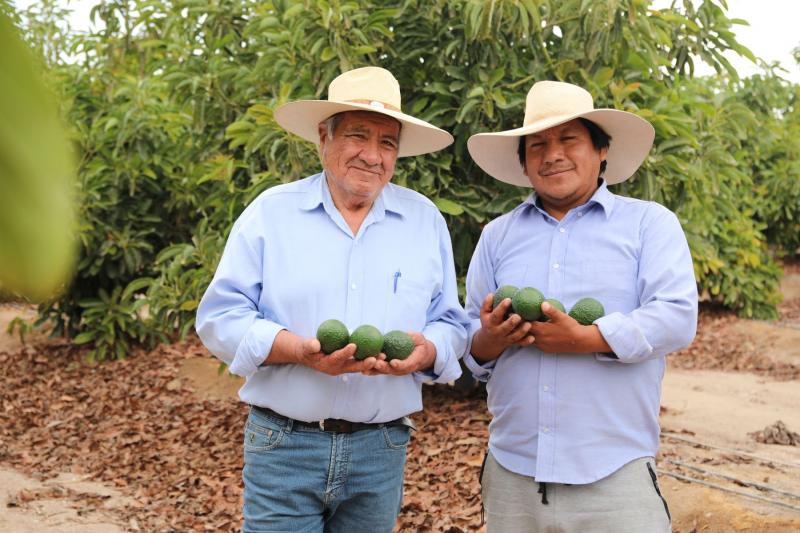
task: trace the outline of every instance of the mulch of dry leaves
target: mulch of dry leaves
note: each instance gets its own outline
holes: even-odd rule
[[[235,401],[203,400],[175,382],[182,359],[208,355],[195,338],[186,342],[161,346],[148,353],[134,353],[128,359],[97,364],[86,362],[81,351],[66,344],[27,346],[17,353],[0,353],[0,463],[40,478],[53,477],[62,472],[85,474],[108,483],[134,499],[134,504],[115,511],[131,530],[154,531],[237,531],[241,523],[241,436],[247,408]],[[438,531],[451,533],[481,530],[478,475],[487,440],[489,417],[482,388],[465,395],[445,386],[425,386],[424,395],[425,411],[414,416],[418,428],[408,452],[405,498],[398,526],[399,531]],[[683,368],[712,368],[735,371],[749,371],[789,379],[800,377],[799,367],[764,359],[746,340],[736,337],[733,314],[708,309],[702,311],[697,339],[690,348],[670,357],[670,364]],[[796,307],[786,307],[786,314],[796,313]]]

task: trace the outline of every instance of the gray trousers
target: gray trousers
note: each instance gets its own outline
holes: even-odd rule
[[[538,483],[532,478],[513,473],[500,465],[489,452],[481,480],[483,500],[487,519],[487,533],[663,533],[672,531],[666,502],[661,495],[655,476],[654,460],[650,457],[636,459],[605,478],[586,485],[570,485],[554,483]]]

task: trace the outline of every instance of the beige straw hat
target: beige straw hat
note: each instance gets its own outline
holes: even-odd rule
[[[364,67],[345,72],[331,82],[328,89],[328,100],[301,100],[285,104],[274,110],[274,117],[278,124],[288,131],[316,144],[319,143],[318,124],[336,113],[347,111],[367,111],[379,113],[395,118],[402,123],[398,157],[412,156],[439,151],[454,142],[451,134],[426,122],[401,112],[401,99],[399,83],[388,70],[377,67]]]
[[[473,159],[486,173],[503,182],[525,187],[531,187],[530,180],[525,174],[518,157],[519,137],[542,131],[580,117],[590,120],[599,126],[612,138],[606,158],[607,164],[604,177],[608,184],[618,183],[626,180],[639,168],[653,144],[655,133],[653,126],[646,120],[634,114],[613,109],[594,109],[593,99],[589,92],[573,84],[551,81],[542,81],[534,84],[527,95],[523,126],[515,129],[493,133],[481,133],[471,136],[468,141],[468,150]]]

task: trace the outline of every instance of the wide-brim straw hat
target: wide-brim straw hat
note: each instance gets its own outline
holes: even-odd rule
[[[525,187],[531,187],[530,181],[519,161],[518,152],[519,137],[538,132],[563,124],[577,118],[586,118],[601,127],[612,139],[606,156],[607,166],[603,176],[608,184],[620,183],[631,177],[644,161],[652,146],[655,135],[654,127],[646,120],[632,113],[613,109],[595,109],[591,94],[580,87],[569,83],[550,81],[541,81],[534,84],[527,95],[523,126],[515,129],[492,133],[481,133],[471,136],[468,141],[468,150],[474,161],[489,175],[503,182]]]
[[[439,151],[454,142],[451,134],[424,121],[401,112],[401,97],[399,83],[388,70],[378,67],[364,67],[345,72],[334,79],[328,87],[328,100],[299,100],[285,104],[275,109],[274,116],[277,123],[286,130],[319,145],[318,125],[332,115],[346,111],[366,111],[378,113],[394,118],[402,124],[399,143],[398,157],[412,156]]]

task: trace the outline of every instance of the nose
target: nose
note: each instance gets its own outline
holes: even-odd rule
[[[379,140],[380,139],[372,138],[363,145],[359,156],[363,161],[371,166],[374,166],[380,164],[382,160],[380,151]]]
[[[553,163],[562,160],[564,157],[563,147],[560,141],[555,139],[547,140],[545,147],[543,155],[543,162],[548,163]]]

